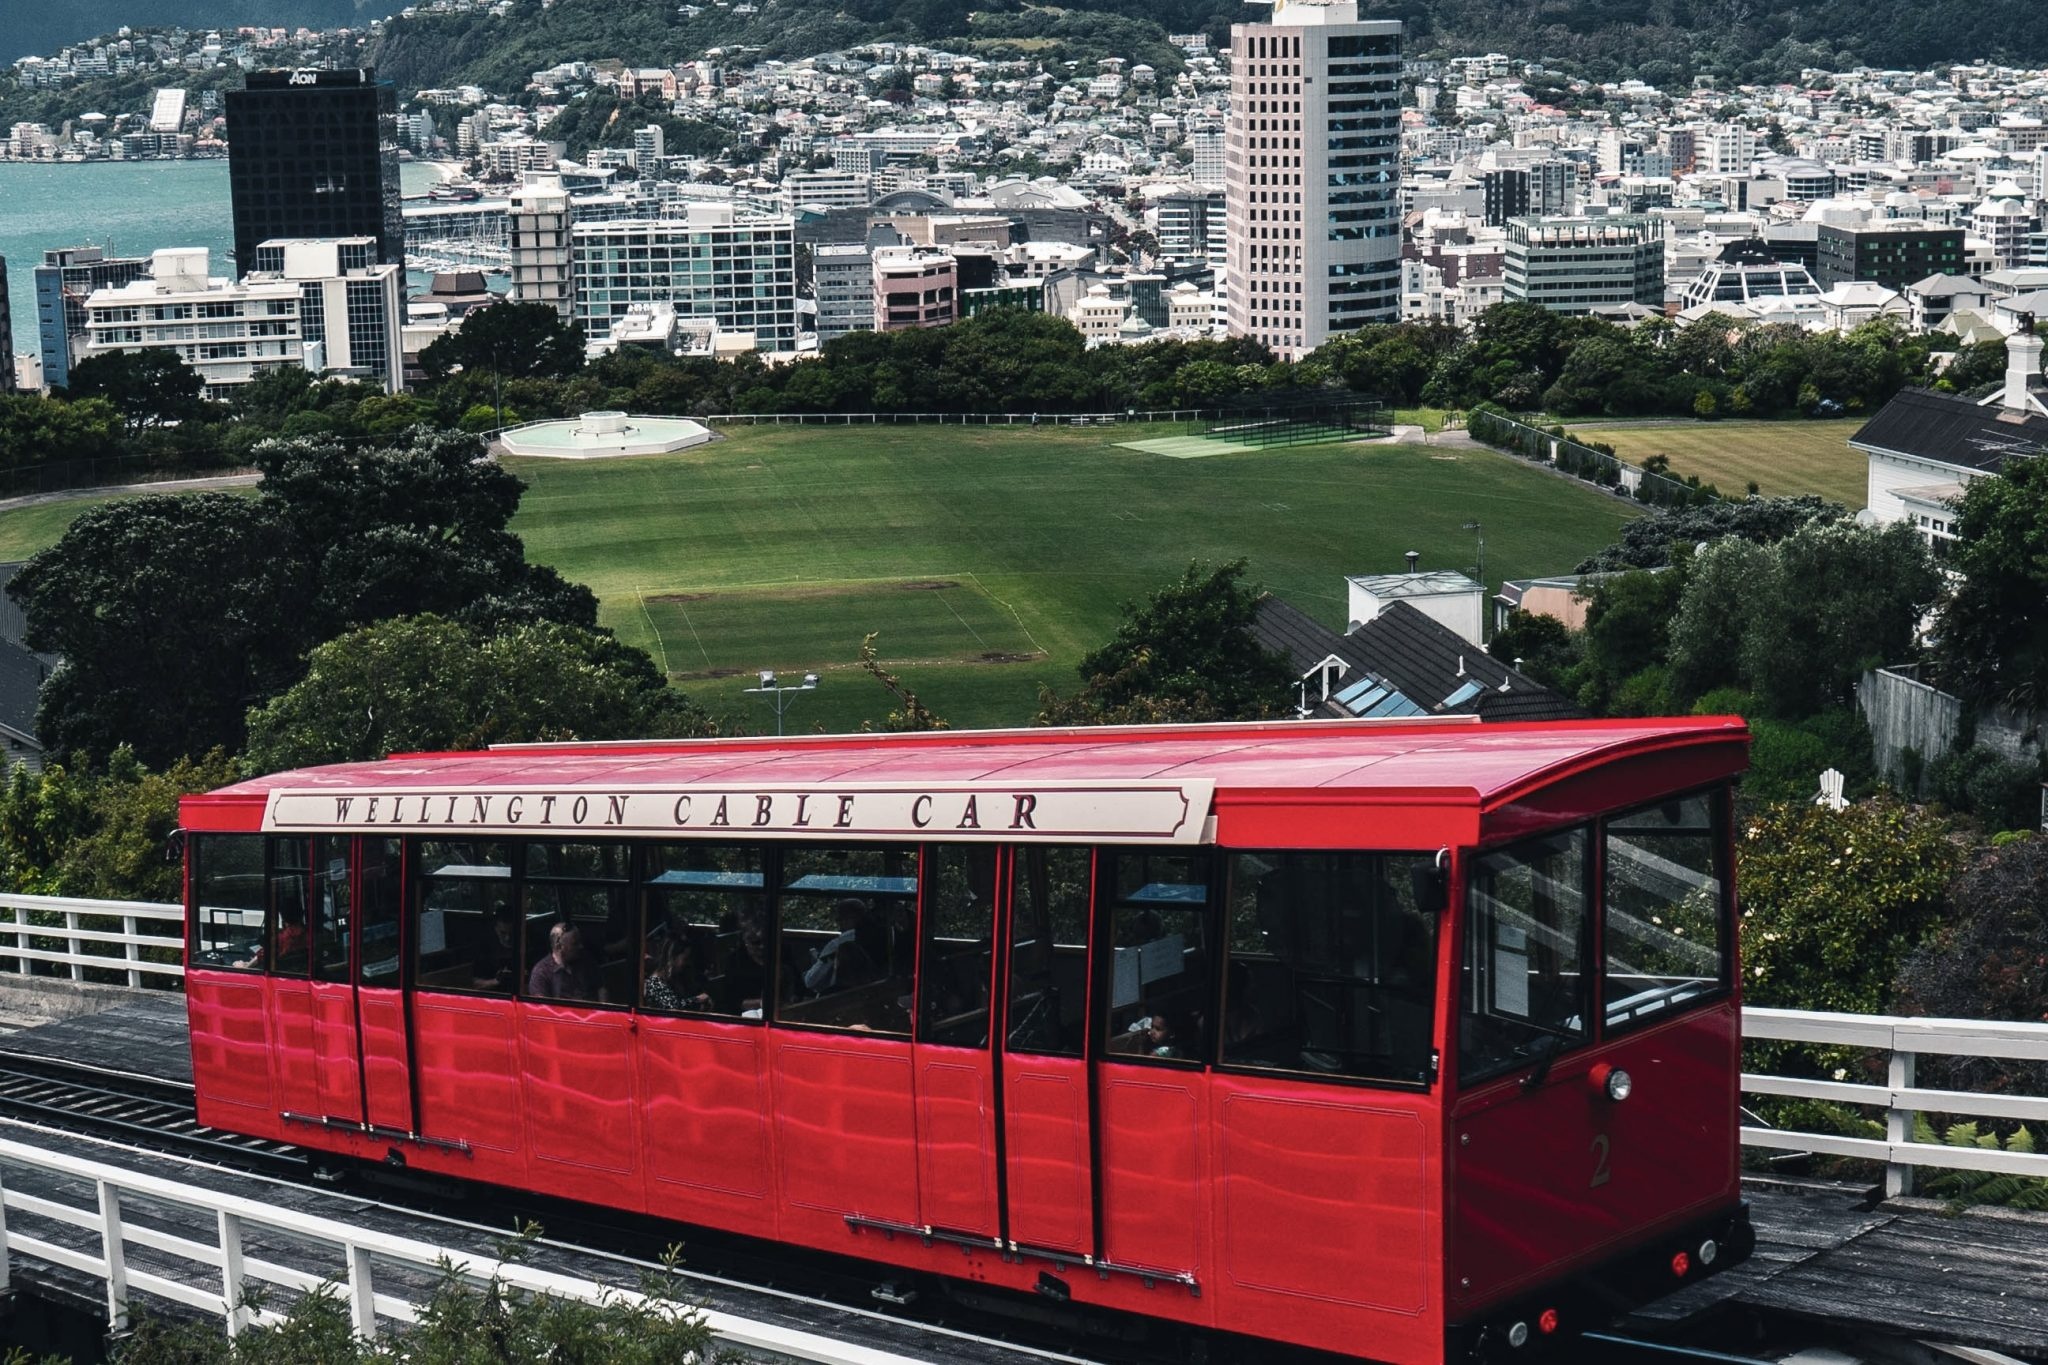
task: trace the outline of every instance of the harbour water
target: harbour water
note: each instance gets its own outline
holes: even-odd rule
[[[32,271],[46,249],[78,245],[103,245],[110,255],[142,255],[166,247],[207,247],[213,254],[213,273],[227,275],[233,237],[226,160],[60,163],[0,162],[0,256],[5,258],[15,351],[34,351],[37,343]],[[440,177],[434,165],[408,162],[401,166],[402,189],[408,196],[422,193]]]

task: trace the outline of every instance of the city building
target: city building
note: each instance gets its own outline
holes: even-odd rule
[[[1356,0],[1277,0],[1270,22],[1232,26],[1231,102],[1226,144],[1227,302],[1229,332],[1255,338],[1288,358],[1308,353],[1328,339],[1364,324],[1398,320],[1400,308],[1400,86],[1402,25],[1396,21],[1360,22]]]
[[[257,247],[255,269],[243,278],[247,285],[283,280],[297,285],[300,294],[299,333],[305,367],[318,375],[359,379],[395,392],[404,386],[402,330],[406,314],[404,266],[376,261],[376,239],[362,236],[352,239],[266,242]]]
[[[511,272],[510,299],[519,302],[548,304],[565,321],[574,316],[571,269],[571,231],[573,216],[571,200],[558,176],[531,178],[511,194],[507,209]]]
[[[871,176],[832,170],[792,172],[783,179],[784,197],[787,207],[793,211],[801,205],[828,208],[864,208],[875,199]]]
[[[1532,212],[1530,187],[1531,173],[1526,167],[1503,167],[1483,171],[1480,176],[1483,195],[1483,220],[1487,226],[1502,227],[1512,218],[1526,216]]]
[[[1657,220],[1627,214],[1600,218],[1518,218],[1508,223],[1503,295],[1508,302],[1531,302],[1566,315],[1583,315],[1595,309],[1634,303],[1661,310],[1664,297],[1664,253],[1663,224]]]
[[[633,135],[632,162],[635,168],[644,171],[658,169],[665,156],[665,131],[659,124],[649,124],[635,130]]]
[[[873,330],[875,324],[874,273],[871,252],[866,244],[828,244],[815,247],[811,258],[816,306],[816,332],[821,343],[853,331]]]
[[[95,290],[123,285],[147,275],[150,263],[147,258],[131,257],[108,258],[98,247],[75,247],[44,251],[42,263],[33,269],[40,357],[44,384],[56,389],[68,386],[70,365],[82,347],[86,333],[85,301]]]
[[[174,351],[200,375],[207,397],[220,399],[269,370],[302,367],[299,284],[281,278],[240,284],[209,275],[209,254],[206,248],[180,248],[155,251],[145,278],[95,291],[85,300],[86,334],[79,360],[107,352],[162,348]]]
[[[637,303],[672,303],[685,326],[690,318],[710,319],[721,334],[746,333],[754,349],[773,352],[794,351],[796,343],[793,225],[789,217],[751,213],[729,204],[692,203],[686,217],[574,223],[571,229],[571,273],[574,313],[592,342],[608,337],[612,320]]]
[[[249,71],[244,89],[227,92],[226,111],[230,142],[230,187],[238,269],[246,270],[264,241],[372,237],[378,242],[378,261],[403,265],[403,227],[397,159],[396,93],[391,83],[378,81],[371,69]]]
[[[873,326],[878,332],[943,326],[958,317],[959,264],[951,252],[920,246],[880,246],[873,251]]]
[[[1813,275],[1823,288],[1854,281],[1871,281],[1897,291],[1932,274],[1970,274],[1964,267],[1964,231],[1959,227],[1938,227],[1922,221],[1898,221],[1858,225],[1818,224],[1816,235],[1816,261]]]
[[[1222,191],[1183,191],[1165,194],[1156,203],[1156,232],[1160,257],[1167,262],[1220,268],[1227,258],[1226,200]]]
[[[1804,266],[1779,260],[1760,239],[1750,239],[1730,244],[1685,287],[1680,295],[1682,307],[1729,303],[1746,305],[1766,299],[1817,297],[1822,291]]]

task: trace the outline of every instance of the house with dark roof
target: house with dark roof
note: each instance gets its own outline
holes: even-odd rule
[[[2028,325],[2007,338],[2008,368],[2003,390],[1981,401],[1912,388],[1898,393],[1852,437],[1848,443],[1868,460],[1867,507],[1880,524],[1904,520],[1920,528],[1924,536],[1936,543],[1952,538],[1952,502],[1973,479],[1999,473],[2009,460],[2048,452],[2048,393],[2042,378],[2042,339]]]
[[[1385,718],[1464,715],[1490,722],[1581,718],[1586,714],[1564,697],[1487,654],[1483,648],[1406,600],[1394,600],[1372,617],[1340,635],[1270,593],[1259,601],[1253,629],[1262,645],[1288,654],[1300,676],[1300,703],[1304,716],[1335,718]]]

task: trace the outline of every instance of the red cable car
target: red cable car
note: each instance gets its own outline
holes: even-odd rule
[[[1751,1243],[1736,1170],[1739,1026],[1729,801],[1748,743],[1739,720],[1512,724],[1353,722],[512,747],[287,772],[186,799],[189,1017],[200,1120],[231,1131],[868,1258],[886,1265],[1405,1365],[1541,1354],[1615,1311],[1740,1260]]]

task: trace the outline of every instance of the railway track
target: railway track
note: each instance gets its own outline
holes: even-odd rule
[[[115,1136],[146,1149],[228,1159],[239,1167],[281,1176],[309,1170],[307,1153],[293,1146],[211,1129],[196,1121],[191,1086],[87,1065],[13,1055],[0,1055],[0,1113],[68,1131]]]
[[[212,1129],[196,1121],[190,1085],[72,1062],[0,1054],[0,1115],[161,1154],[185,1157],[288,1182],[312,1182],[319,1164],[306,1149]],[[721,1273],[689,1272],[704,1282],[844,1310],[850,1308],[906,1324],[1070,1361],[1075,1323],[1063,1315],[1048,1314],[1039,1325],[1004,1317],[1004,1335],[987,1336],[987,1311],[928,1293],[903,1295],[887,1269],[801,1249],[763,1247],[743,1237],[692,1227],[688,1235],[692,1263],[718,1263]],[[566,1250],[614,1256],[651,1268],[678,1235],[675,1226],[653,1218],[600,1210],[517,1191],[491,1188],[489,1223],[536,1221],[549,1232],[545,1240]],[[362,1170],[380,1202],[390,1208],[470,1227],[482,1226],[475,1192],[453,1182],[392,1181],[375,1167]],[[1757,1359],[1600,1333],[1584,1337],[1586,1365],[1769,1365]],[[1086,1348],[1128,1365],[1190,1360],[1186,1337],[1141,1339],[1114,1332]],[[1319,1354],[1210,1339],[1204,1355],[1210,1360],[1309,1365],[1331,1359]]]

